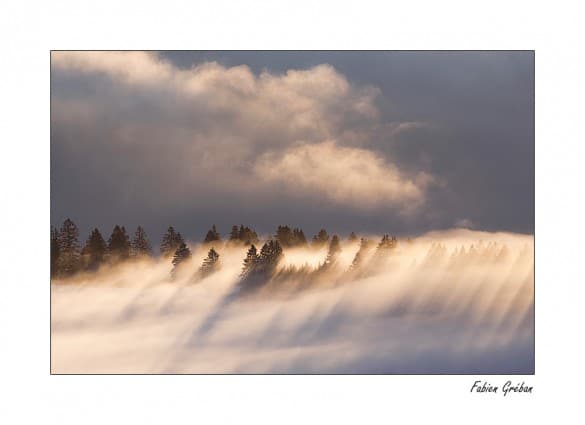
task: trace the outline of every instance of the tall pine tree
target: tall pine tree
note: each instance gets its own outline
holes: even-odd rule
[[[136,258],[143,258],[148,257],[152,255],[152,249],[150,243],[142,226],[139,225],[137,228],[132,241],[132,255]]]
[[[312,241],[312,245],[315,247],[321,247],[323,246],[329,242],[329,236],[325,229],[321,229],[313,238]]]
[[[81,253],[82,261],[84,269],[94,271],[96,270],[104,263],[107,252],[107,246],[101,234],[96,227],[89,236]]]
[[[248,250],[245,258],[243,262],[242,271],[240,277],[244,277],[252,272],[259,259],[255,245],[252,244]]]
[[[167,231],[163,237],[161,244],[160,250],[162,255],[166,257],[170,256],[174,254],[176,250],[184,241],[180,234],[181,233],[176,232],[174,228],[171,225],[167,230]]]
[[[209,243],[222,240],[218,232],[217,231],[215,224],[214,224],[210,230],[208,231],[204,240],[204,243]]]
[[[108,255],[109,261],[114,263],[127,260],[130,256],[130,248],[131,246],[129,238],[127,234],[124,226],[115,225],[111,235],[108,241]]]
[[[203,263],[199,270],[201,276],[205,277],[218,270],[220,266],[219,263],[219,255],[216,250],[212,247],[209,251],[207,257],[203,261]]]
[[[77,226],[68,217],[64,222],[59,233],[59,257],[57,263],[57,267],[60,275],[69,276],[73,274],[79,270],[80,248],[79,239],[78,241],[79,233]]]

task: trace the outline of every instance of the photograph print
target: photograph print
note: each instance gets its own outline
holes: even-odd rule
[[[534,229],[535,225],[534,110],[534,51],[51,51],[50,56],[50,306],[50,373],[56,374],[534,374]]]

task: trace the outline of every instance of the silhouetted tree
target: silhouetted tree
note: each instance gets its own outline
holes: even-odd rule
[[[339,239],[338,235],[333,235],[329,245],[328,253],[322,268],[329,268],[335,265],[338,255],[341,250]]]
[[[244,277],[253,270],[259,259],[255,245],[252,244],[248,250],[245,258],[243,262],[243,266],[242,271],[240,277]]]
[[[50,247],[51,251],[51,277],[56,277],[59,273],[58,264],[60,252],[59,231],[55,227],[51,225],[51,235],[50,237],[51,243]]]
[[[191,258],[192,256],[190,249],[187,246],[183,241],[176,250],[173,256],[172,263],[175,268],[183,262]]]
[[[209,251],[207,257],[203,261],[203,263],[199,270],[202,277],[208,276],[210,274],[218,270],[219,268],[219,255],[216,250],[212,247]]]
[[[150,243],[142,226],[139,225],[137,228],[132,241],[132,255],[137,258],[147,257],[152,255],[152,249]]]
[[[326,244],[329,240],[329,236],[326,231],[325,229],[322,229],[313,237],[312,242],[313,246],[318,247],[320,247]]]
[[[296,246],[305,246],[307,245],[307,241],[305,236],[303,230],[299,228],[294,228],[293,231],[293,245]]]
[[[162,255],[166,257],[173,255],[177,249],[184,241],[180,233],[176,232],[174,228],[171,225],[167,230],[167,231],[163,236],[160,249]]]
[[[115,225],[111,235],[108,241],[108,245],[107,249],[109,261],[114,262],[122,261],[127,260],[130,256],[130,250],[131,244],[128,235],[124,226]]]
[[[359,268],[363,262],[364,256],[366,252],[369,248],[370,247],[370,243],[367,239],[363,238],[362,238],[360,242],[360,246],[354,257],[354,258],[350,267],[353,270]]]
[[[204,240],[205,243],[209,243],[222,240],[221,239],[221,238],[218,232],[217,232],[215,224],[214,224],[210,230],[208,231]]]
[[[289,247],[293,245],[293,235],[291,230],[289,226],[283,226],[279,225],[276,232],[275,236],[276,238],[279,242],[281,246],[285,247]]]
[[[239,240],[245,244],[245,245],[256,244],[259,242],[258,236],[257,235],[255,231],[254,231],[250,228],[246,226],[241,225],[238,234]]]
[[[190,250],[184,242],[181,242],[175,251],[173,255],[172,263],[174,267],[171,272],[171,276],[174,278],[180,266],[186,261],[190,259],[192,255]]]
[[[84,269],[89,270],[97,270],[101,264],[103,264],[105,260],[107,252],[107,248],[106,243],[98,229],[96,227],[90,234],[82,251],[81,256]]]
[[[397,246],[397,241],[396,237],[391,237],[385,233],[377,246],[374,256],[374,259],[379,259],[385,257],[391,250]]]
[[[229,241],[232,242],[239,242],[240,240],[239,234],[239,230],[237,225],[233,225],[230,234]]]
[[[77,272],[79,268],[80,249],[79,240],[78,242],[79,232],[77,227],[69,218],[64,221],[59,233],[59,257],[57,263],[57,268],[60,275],[69,276]]]
[[[261,249],[258,263],[263,271],[269,270],[273,270],[276,266],[280,260],[282,256],[282,248],[280,244],[277,240],[270,240],[265,243]]]

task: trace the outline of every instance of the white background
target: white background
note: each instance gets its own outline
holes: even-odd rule
[[[526,423],[542,419],[546,423],[577,423],[583,415],[577,404],[581,399],[584,325],[581,310],[584,303],[583,252],[583,103],[584,54],[578,28],[584,18],[576,3],[559,1],[539,7],[536,2],[406,1],[400,3],[361,1],[344,4],[338,1],[251,2],[137,1],[104,1],[86,2],[78,1],[21,2],[4,1],[0,7],[1,56],[0,69],[1,222],[0,359],[0,423],[100,424],[243,423],[265,424],[340,423]],[[50,376],[49,371],[49,61],[49,49],[536,49],[536,375],[510,378],[534,386],[534,394],[473,394],[469,391],[476,376]],[[509,377],[493,376],[484,378],[500,387]]]

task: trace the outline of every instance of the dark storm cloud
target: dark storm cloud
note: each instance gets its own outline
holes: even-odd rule
[[[107,231],[114,223],[146,225],[155,244],[167,224],[173,224],[189,238],[199,238],[213,221],[226,231],[231,224],[245,222],[269,233],[279,222],[303,226],[309,234],[326,225],[333,232],[355,231],[410,233],[448,227],[463,221],[480,229],[534,232],[534,91],[533,54],[517,52],[165,52],[153,62],[137,54],[130,66],[120,66],[117,58],[83,63],[74,58],[53,60],[52,77],[51,180],[51,212],[54,225],[68,215],[79,223],[84,233],[94,224]],[[343,167],[361,169],[367,164],[374,164],[368,174],[370,184],[364,188],[363,173],[336,180]],[[218,62],[195,79],[190,76],[191,67],[213,61]],[[303,155],[323,155],[323,167],[302,161]],[[290,69],[305,70],[298,74],[285,74]],[[393,189],[381,181],[396,181]],[[296,181],[288,185],[282,174]]]

